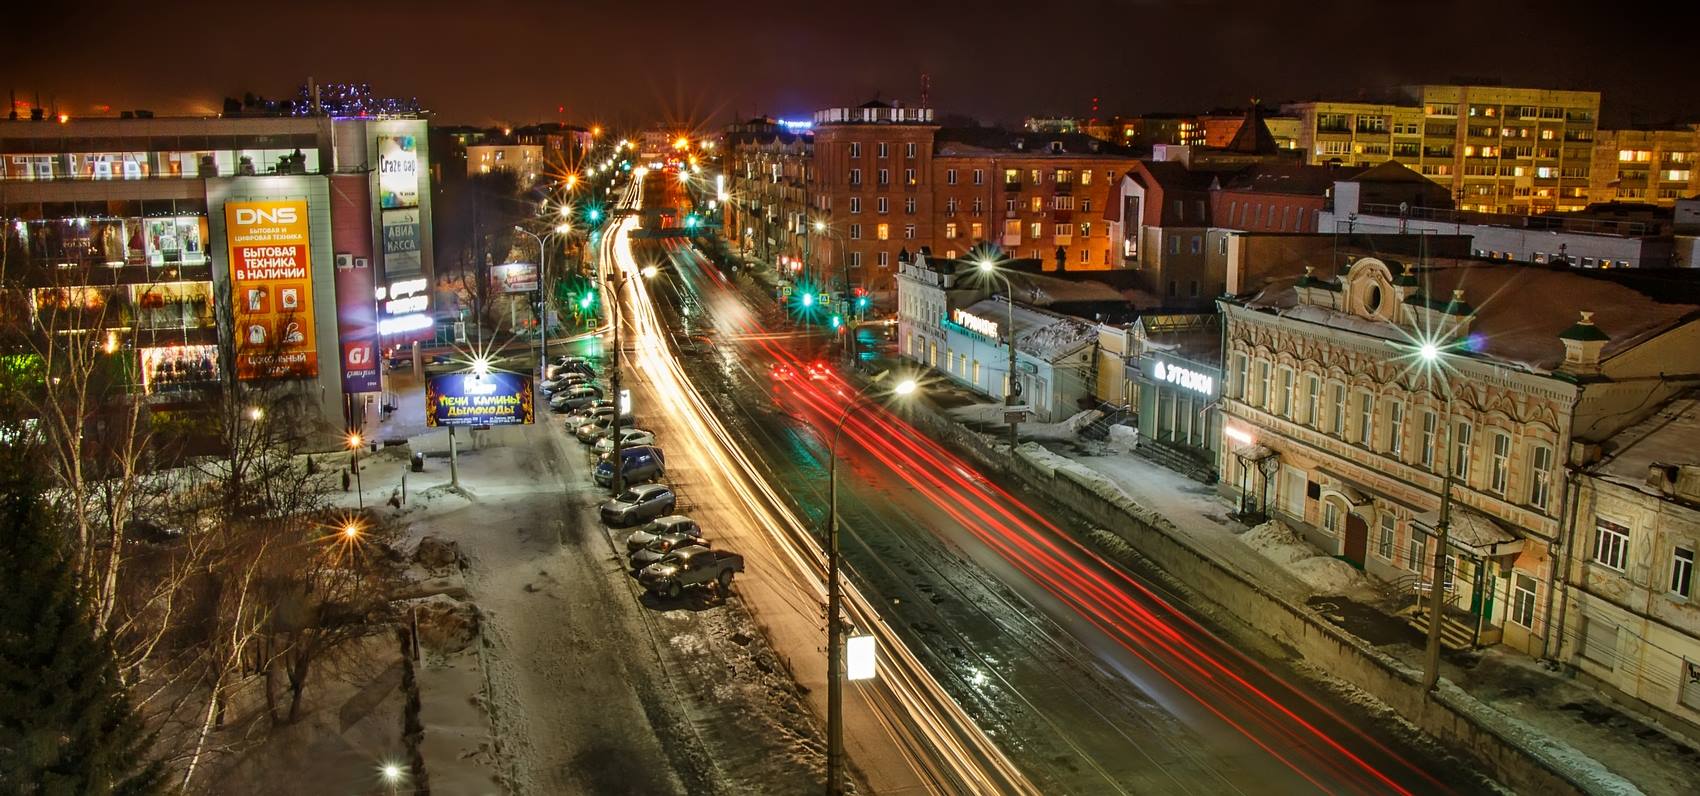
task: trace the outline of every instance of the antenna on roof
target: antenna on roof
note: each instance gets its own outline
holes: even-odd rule
[[[929,107],[930,87],[930,74],[923,72],[921,75],[921,89],[919,107],[925,108]]]

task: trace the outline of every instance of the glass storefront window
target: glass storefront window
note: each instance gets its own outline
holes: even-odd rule
[[[187,216],[142,219],[141,224],[148,265],[155,266],[186,264],[191,265],[204,264],[207,260],[203,243],[200,217]]]
[[[213,325],[213,299],[211,282],[173,282],[131,285],[131,303],[135,308],[137,328],[155,330],[209,327]]]
[[[143,388],[147,393],[170,392],[185,389],[215,381],[219,375],[217,346],[213,345],[186,345],[145,348],[139,349]]]

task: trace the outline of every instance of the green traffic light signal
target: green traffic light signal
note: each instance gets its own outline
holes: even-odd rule
[[[814,294],[808,293],[804,293],[801,298],[802,306],[806,308],[812,307],[814,302]]]
[[[830,324],[833,329],[839,328],[842,322],[841,316],[837,315],[833,315],[830,319]]]

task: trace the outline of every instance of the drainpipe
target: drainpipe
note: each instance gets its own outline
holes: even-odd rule
[[[1565,481],[1567,493],[1561,506],[1565,516],[1560,518],[1561,525],[1567,524],[1562,563],[1556,564],[1549,582],[1546,610],[1548,619],[1543,635],[1543,660],[1560,665],[1568,601],[1568,582],[1575,537],[1576,521],[1580,501],[1579,474],[1576,469],[1567,469]],[[1553,645],[1553,632],[1555,624],[1552,620],[1552,605],[1556,592],[1562,589],[1563,593],[1558,596],[1559,606],[1556,626],[1558,631],[1556,650]]]

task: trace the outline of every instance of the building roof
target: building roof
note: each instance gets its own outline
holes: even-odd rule
[[[1275,155],[1280,153],[1280,148],[1263,119],[1263,111],[1260,103],[1253,101],[1243,121],[1234,136],[1223,149],[1237,153],[1263,155]]]
[[[1700,391],[1691,390],[1670,400],[1656,412],[1634,425],[1622,430],[1606,441],[1605,448],[1608,457],[1594,468],[1595,473],[1605,479],[1657,493],[1658,489],[1646,486],[1649,468],[1655,464],[1676,466],[1700,464]]]
[[[1576,323],[1578,311],[1592,311],[1594,324],[1608,337],[1600,353],[1603,362],[1680,324],[1700,317],[1700,303],[1690,295],[1672,295],[1650,282],[1617,279],[1599,272],[1528,265],[1509,265],[1459,261],[1455,264],[1414,269],[1422,295],[1431,302],[1448,301],[1457,289],[1474,312],[1463,354],[1534,372],[1553,372],[1564,361],[1565,347],[1560,335]],[[1300,302],[1294,288],[1297,278],[1277,278],[1244,302],[1247,307],[1337,328],[1392,340],[1408,340],[1408,329],[1395,325]]]
[[[1013,307],[1016,345],[1019,352],[1049,362],[1065,357],[1096,341],[1097,330],[1095,325],[1078,319],[1018,304]],[[1009,306],[1004,299],[996,297],[981,300],[962,309],[970,314],[1002,324],[1006,323],[1010,312]]]
[[[977,155],[991,153],[1019,153],[1023,155],[1078,157],[1108,157],[1133,158],[1139,155],[1137,151],[1109,143],[1095,137],[1080,133],[1015,131],[990,127],[941,128],[935,135],[934,149],[935,155],[948,156]]]
[[[1348,181],[1359,182],[1404,183],[1413,183],[1434,184],[1433,181],[1414,170],[1397,161],[1389,159],[1379,164],[1363,170],[1350,177]]]
[[[1222,190],[1291,195],[1326,196],[1336,181],[1343,179],[1347,171],[1337,166],[1299,164],[1295,163],[1263,163],[1249,166],[1239,171],[1219,175],[1217,184]]]

